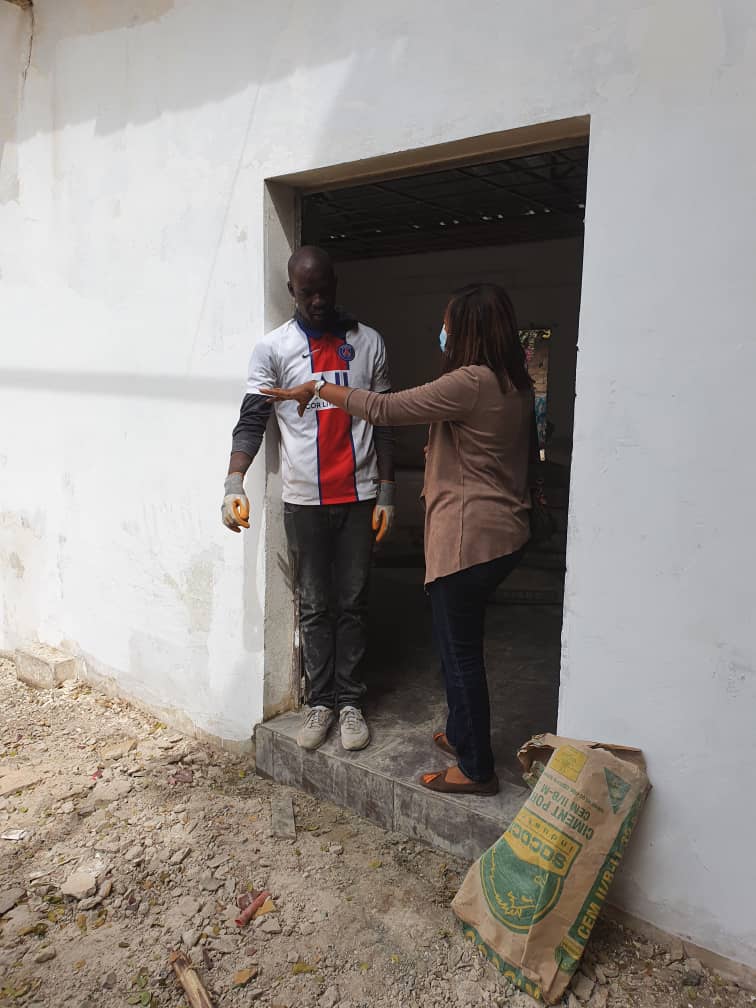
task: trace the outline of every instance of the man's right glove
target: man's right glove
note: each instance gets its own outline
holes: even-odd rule
[[[379,485],[379,490],[372,517],[372,527],[376,533],[376,543],[380,543],[390,532],[393,525],[395,514],[395,482],[381,481]]]
[[[236,532],[241,532],[240,526],[249,529],[250,504],[243,487],[243,473],[233,472],[226,477],[224,486],[225,494],[222,505],[222,521],[230,529]]]

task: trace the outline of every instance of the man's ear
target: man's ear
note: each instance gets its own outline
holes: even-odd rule
[[[295,294],[292,285],[291,281],[287,281],[287,288],[292,298],[295,298]]]

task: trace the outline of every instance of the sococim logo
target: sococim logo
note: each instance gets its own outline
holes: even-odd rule
[[[482,886],[490,912],[503,925],[513,932],[524,932],[547,915],[559,900],[565,879],[582,845],[526,809],[522,808],[501,840],[486,852],[481,859],[480,866]]]

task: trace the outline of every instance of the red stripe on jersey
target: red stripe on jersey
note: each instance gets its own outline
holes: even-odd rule
[[[339,349],[344,346],[346,342],[344,338],[328,333],[323,333],[323,335],[317,338],[308,335],[308,341],[314,373],[329,371],[344,371],[349,370],[349,363],[339,355]]]
[[[352,417],[340,408],[320,409],[317,414],[318,470],[321,504],[339,504],[356,502],[358,499],[356,490],[354,450],[351,437]]]
[[[358,502],[355,466],[355,455],[351,432],[352,420],[350,415],[338,408],[322,409],[317,412],[317,451],[318,473],[321,505]],[[320,338],[307,337],[313,364],[313,373],[348,371],[349,365],[337,352],[346,343],[345,339],[325,332]]]

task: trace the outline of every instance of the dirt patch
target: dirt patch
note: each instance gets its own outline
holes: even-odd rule
[[[463,940],[448,905],[468,866],[293,791],[297,837],[291,841],[272,837],[271,798],[283,790],[257,777],[249,760],[213,751],[77,681],[51,691],[35,691],[16,681],[11,662],[0,661],[0,778],[21,782],[18,788],[0,799],[0,833],[22,837],[0,842],[0,1005],[100,1008],[130,1005],[177,1006],[186,1004],[167,961],[173,949],[187,950],[218,1008],[253,1005],[283,1008],[437,1008],[467,1005],[531,1006],[532,1001],[513,989]],[[589,948],[583,976],[564,1004],[650,1008],[744,1007],[756,999],[688,961],[608,924],[601,924]],[[274,909],[241,929],[235,924],[240,903],[262,889],[271,892]]]

